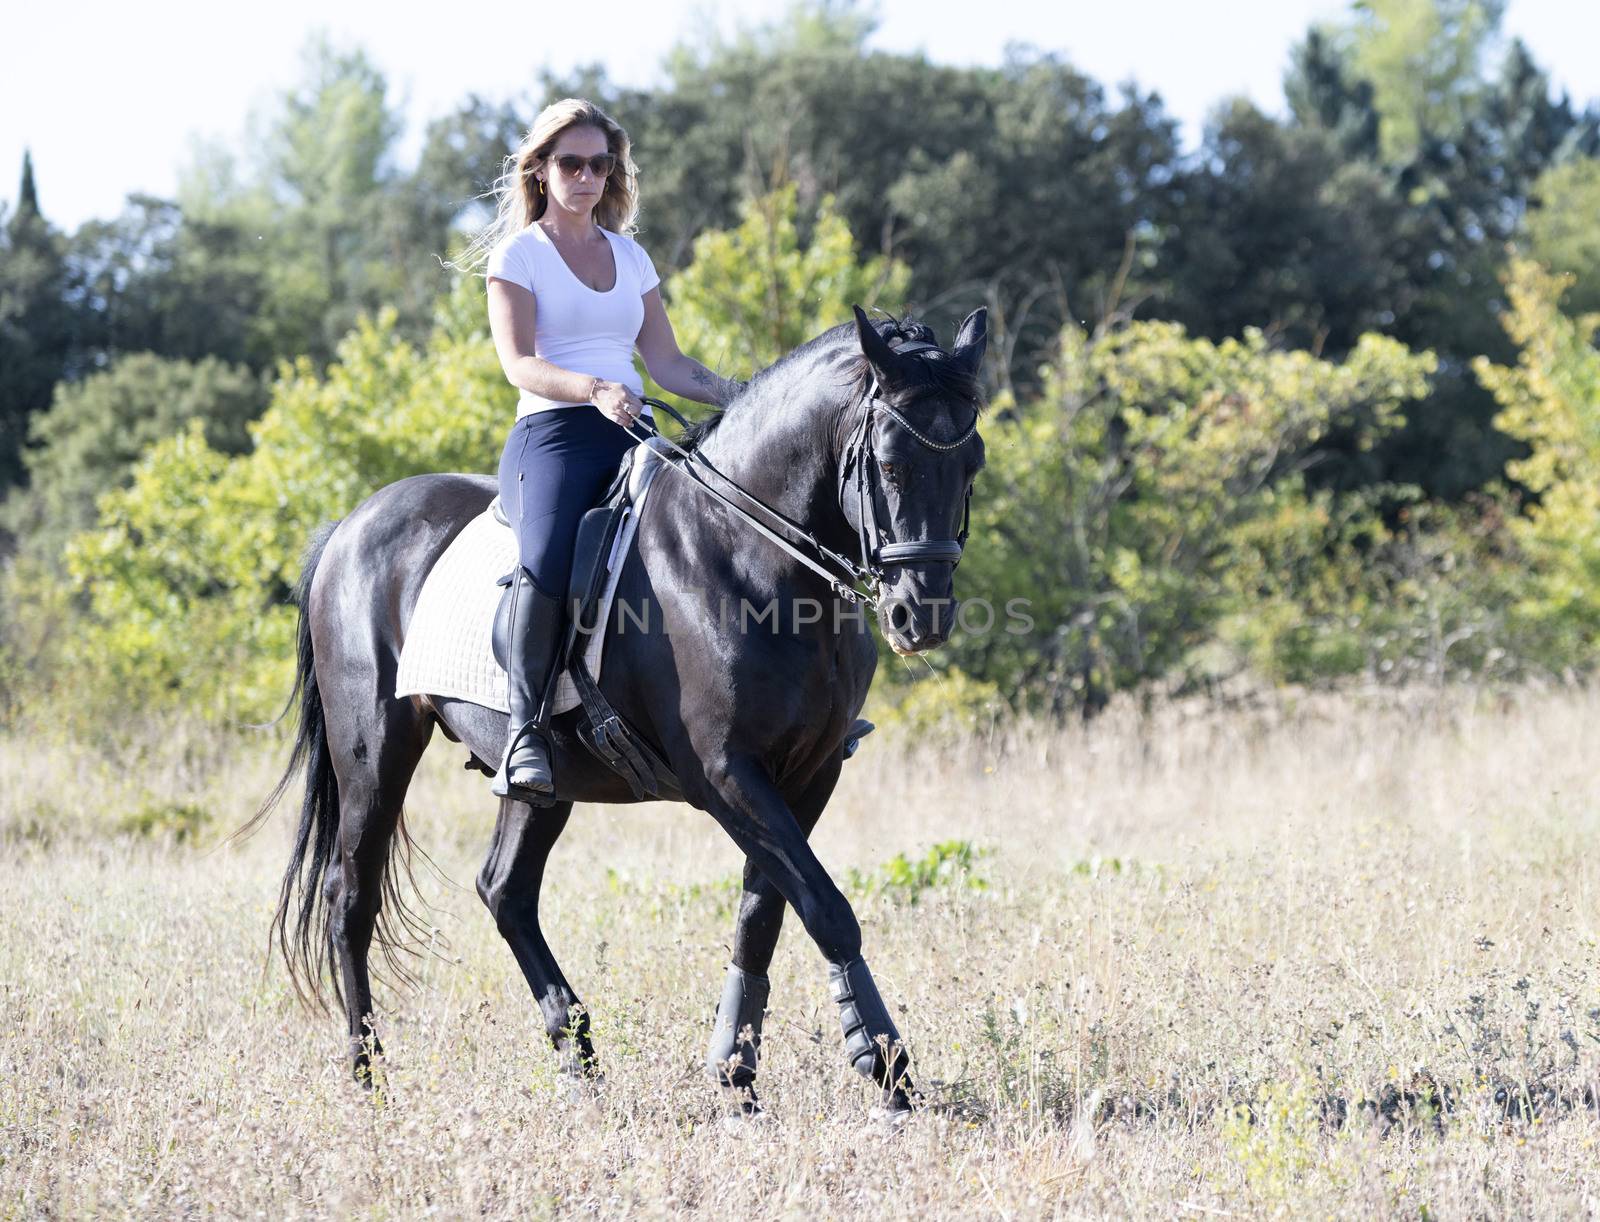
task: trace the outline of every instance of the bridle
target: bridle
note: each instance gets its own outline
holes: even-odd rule
[[[710,495],[724,503],[753,528],[827,581],[839,596],[849,602],[879,609],[888,569],[915,563],[958,565],[969,533],[971,488],[966,491],[961,530],[955,539],[887,541],[877,521],[875,471],[878,465],[873,434],[874,413],[880,411],[925,448],[945,453],[962,447],[976,435],[978,416],[957,440],[944,443],[925,435],[883,398],[875,373],[861,399],[860,414],[841,455],[838,479],[839,504],[842,510],[853,492],[857,509],[856,520],[860,559],[855,561],[830,549],[805,528],[758,499],[720,471],[697,450],[689,451],[641,420],[633,427],[648,427],[646,434],[633,434],[648,444],[662,443],[685,461],[669,464]],[[741,507],[704,479],[703,471],[711,474],[798,539],[793,543]],[[924,350],[943,351],[937,345],[916,340],[893,349],[904,356]],[[642,401],[688,427],[684,417],[662,401],[646,397]],[[808,547],[815,555],[806,555],[800,547]]]
[[[977,414],[967,429],[953,442],[940,442],[925,435],[882,397],[875,373],[862,400],[860,417],[842,454],[839,476],[840,503],[843,507],[853,477],[857,514],[857,529],[861,560],[857,572],[876,589],[881,589],[888,567],[917,563],[948,563],[954,568],[960,561],[969,532],[971,488],[966,491],[961,530],[955,539],[885,542],[876,515],[876,473],[878,466],[873,427],[874,411],[883,413],[925,448],[945,453],[961,448],[977,433]],[[934,344],[919,341],[904,344],[894,350],[900,355],[925,350],[943,351]]]

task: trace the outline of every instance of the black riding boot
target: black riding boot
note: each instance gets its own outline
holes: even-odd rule
[[[561,637],[562,603],[541,591],[526,570],[520,567],[515,571],[510,610],[507,668],[510,733],[500,767],[490,786],[493,793],[502,797],[519,798],[519,792],[544,798],[554,793],[550,752],[540,715],[545,690],[555,677],[551,674]]]

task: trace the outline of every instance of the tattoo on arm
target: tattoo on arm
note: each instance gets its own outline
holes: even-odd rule
[[[709,370],[699,363],[695,363],[690,375],[691,379],[706,392],[707,397],[704,401],[723,407],[746,387],[746,383],[724,378]]]

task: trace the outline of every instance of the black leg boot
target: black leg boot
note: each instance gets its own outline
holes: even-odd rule
[[[720,1086],[735,1093],[745,1114],[758,1112],[753,1088],[770,985],[767,978],[745,972],[731,964],[727,970],[724,992],[717,1010],[713,1033],[707,1053],[707,1070]]]
[[[553,678],[554,662],[561,636],[562,604],[539,589],[526,569],[519,567],[515,572],[510,611],[507,667],[510,732],[500,768],[490,787],[497,796],[514,798],[533,797],[545,803],[555,791],[549,749],[541,716],[543,699]]]
[[[839,1008],[847,1056],[857,1072],[875,1082],[883,1089],[885,1106],[892,1112],[905,1112],[912,1107],[914,1094],[909,1074],[909,1058],[899,1033],[863,959],[858,957],[845,964],[830,963],[829,968],[830,991]]]

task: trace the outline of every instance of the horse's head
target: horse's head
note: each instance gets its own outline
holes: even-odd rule
[[[980,308],[967,317],[959,329],[954,350],[947,352],[932,342],[932,332],[918,324],[897,324],[887,339],[857,307],[855,325],[868,373],[861,414],[854,423],[840,466],[840,501],[847,520],[859,536],[865,564],[878,575],[880,584],[879,626],[894,651],[905,655],[933,648],[946,640],[955,621],[954,570],[964,544],[972,483],[984,460],[984,446],[976,430],[982,399],[979,371],[986,346],[986,311]]]

